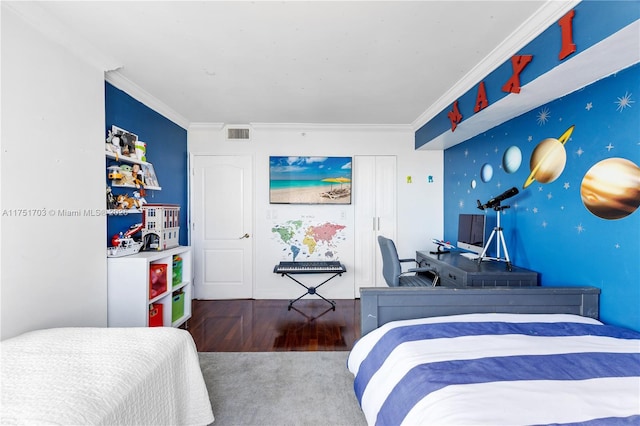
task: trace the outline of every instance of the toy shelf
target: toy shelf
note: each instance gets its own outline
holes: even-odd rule
[[[149,163],[141,160],[123,155],[116,155],[114,152],[106,151],[105,152],[106,157],[115,160],[119,162],[123,162],[132,164],[147,165],[151,163]]]
[[[138,186],[130,184],[113,184],[112,182],[111,187],[126,188],[132,188],[150,190],[161,190],[162,188],[158,186],[147,186],[145,185],[144,187],[139,185]]]
[[[152,163],[147,162],[134,158],[124,155],[117,155],[113,152],[105,151],[105,155],[107,159],[111,159],[120,163],[136,164],[153,170],[153,166]],[[111,182],[110,186],[114,188],[132,188],[139,189],[143,188],[146,190],[162,190],[161,186],[157,186],[145,185],[143,186],[131,184],[118,184]]]
[[[108,209],[106,212],[107,215],[115,216],[122,215],[122,216],[130,214],[140,214],[143,212],[139,209],[134,209]]]

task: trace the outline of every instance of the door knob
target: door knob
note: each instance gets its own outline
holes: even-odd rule
[[[248,238],[251,236],[247,233],[244,234],[244,235],[239,238],[241,239]]]

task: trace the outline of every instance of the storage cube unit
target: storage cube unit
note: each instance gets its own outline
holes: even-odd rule
[[[191,316],[191,307],[193,279],[192,254],[190,247],[180,246],[163,251],[142,252],[132,255],[107,259],[108,287],[108,327],[182,326]],[[173,286],[174,273],[173,268],[175,262],[179,272],[180,282]],[[180,260],[177,264],[174,260]]]

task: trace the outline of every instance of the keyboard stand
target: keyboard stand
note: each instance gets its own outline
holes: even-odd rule
[[[306,293],[302,294],[301,296],[294,300],[289,300],[288,310],[292,310],[291,309],[294,303],[301,299],[308,294],[312,295],[316,295],[331,305],[331,310],[335,311],[335,307],[336,305],[335,301],[328,300],[317,292],[317,289],[323,285],[337,276],[341,276],[343,272],[347,272],[343,270],[337,272],[334,270],[318,270],[311,273],[318,274],[325,273],[332,273],[333,275],[328,278],[318,285],[316,286],[307,286],[291,275],[297,274],[310,273],[306,272],[289,271],[285,272],[274,269],[274,272],[279,273],[283,276],[286,276],[298,284],[306,289]]]

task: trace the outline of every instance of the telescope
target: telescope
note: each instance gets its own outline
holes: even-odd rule
[[[501,202],[505,200],[514,196],[520,192],[516,187],[512,187],[500,195],[487,201],[484,205],[477,199],[478,209],[483,210],[490,208],[494,208],[499,207]]]

